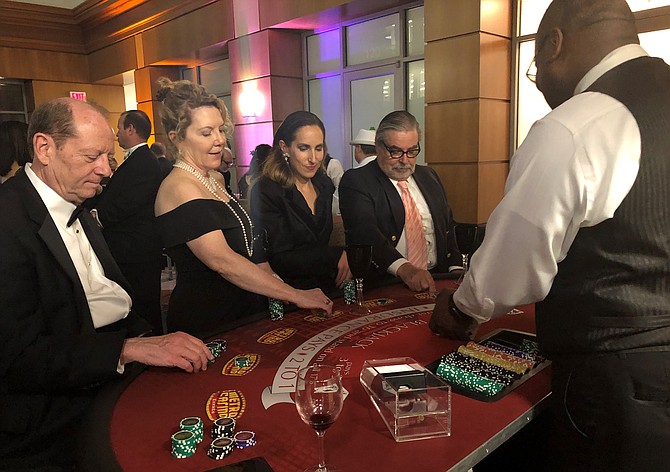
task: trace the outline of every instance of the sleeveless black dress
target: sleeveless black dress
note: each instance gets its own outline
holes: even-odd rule
[[[222,231],[228,244],[234,251],[255,263],[265,262],[263,242],[259,237],[254,243],[253,257],[249,257],[245,246],[243,233],[238,219],[228,206],[220,201],[208,199],[197,199],[185,203],[171,211],[158,217],[157,223],[167,254],[171,257],[177,268],[177,276],[176,285],[171,296],[167,316],[167,328],[169,332],[183,331],[201,338],[211,336],[244,323],[244,318],[268,309],[267,298],[244,290],[236,286],[208,267],[193,254],[186,243],[212,231],[218,230]],[[237,201],[231,200],[230,205],[241,218],[246,230],[248,238],[252,238],[252,232],[248,222]]]

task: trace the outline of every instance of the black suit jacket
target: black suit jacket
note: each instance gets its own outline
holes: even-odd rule
[[[384,271],[395,261],[403,256],[395,249],[404,227],[405,222],[404,207],[399,193],[375,160],[365,166],[349,170],[344,174],[339,187],[340,208],[346,235],[347,244],[373,244],[373,265]],[[461,259],[455,248],[453,237],[453,222],[452,215],[445,192],[435,171],[429,167],[417,165],[413,176],[428,205],[434,223],[437,251],[437,264],[433,271],[438,272],[447,272],[450,265],[461,266]]]
[[[268,243],[267,255],[272,268],[288,283],[299,288],[312,288],[319,287],[326,291],[333,290],[338,261],[343,249],[328,246],[333,227],[332,214],[332,199],[335,188],[330,179],[324,172],[318,172],[312,181],[318,193],[314,217],[305,200],[295,186],[285,189],[275,182],[265,177],[260,178],[251,190],[250,203],[254,225],[261,231],[266,231]]]
[[[116,370],[124,339],[148,331],[149,325],[132,312],[124,320],[95,331],[81,282],[61,237],[45,206],[26,174],[22,173],[0,188],[0,207],[4,209],[0,222],[0,299],[2,303],[0,318],[0,468],[18,469],[46,462],[53,465],[66,463],[74,453],[70,441],[75,437],[80,420],[101,384],[121,378]],[[107,277],[128,288],[95,223],[86,211],[79,218]]]
[[[154,209],[155,198],[163,177],[158,161],[147,145],[136,149],[116,170],[104,191],[91,203],[86,206],[96,208],[103,227],[103,234],[116,261],[122,264],[126,263],[149,262],[159,264],[162,249],[155,222]]]

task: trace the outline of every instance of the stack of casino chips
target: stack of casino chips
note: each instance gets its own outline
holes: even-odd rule
[[[176,458],[187,458],[191,456],[195,453],[197,444],[196,438],[192,431],[181,430],[171,436],[172,443],[172,456]]]
[[[232,438],[235,432],[236,422],[234,418],[226,417],[222,417],[215,420],[212,426],[212,438],[216,439],[224,437]]]
[[[466,345],[462,345],[456,351],[443,356],[437,369],[436,374],[451,384],[486,397],[491,397],[499,393],[505,388],[513,384],[542,360],[537,354],[537,343],[530,341],[534,346],[527,344],[525,349],[518,350],[490,341],[486,341],[481,344],[470,342]]]
[[[235,446],[239,449],[245,449],[252,446],[256,445],[255,433],[251,431],[239,431],[234,435]]]
[[[198,417],[188,417],[180,420],[180,429],[183,430],[192,432],[194,436],[197,444],[203,441],[204,433],[204,428],[202,419]]]
[[[215,358],[207,362],[210,364],[214,363],[215,359],[219,357],[226,349],[227,344],[225,340],[221,339],[216,339],[206,344],[206,345],[214,357]]]
[[[284,305],[282,301],[274,298],[269,297],[269,309],[270,319],[273,321],[278,321],[283,319],[284,313]],[[271,274],[279,280],[284,281],[275,273]]]
[[[212,459],[219,460],[223,459],[229,455],[233,451],[235,446],[233,438],[227,437],[221,437],[213,440],[210,446],[207,455]]]
[[[346,279],[343,284],[343,288],[344,300],[346,304],[352,304],[356,303],[356,285],[354,279]]]

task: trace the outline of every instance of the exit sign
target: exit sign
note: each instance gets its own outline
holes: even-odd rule
[[[71,91],[69,92],[70,98],[81,101],[86,102],[86,92],[75,91]]]

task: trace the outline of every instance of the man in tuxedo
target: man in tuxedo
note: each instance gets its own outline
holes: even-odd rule
[[[105,238],[112,254],[132,288],[133,304],[135,310],[152,325],[154,334],[163,334],[160,302],[162,259],[162,247],[155,224],[154,203],[163,175],[156,158],[149,148],[146,142],[151,132],[151,123],[148,116],[140,110],[132,110],[122,113],[119,119],[117,137],[119,144],[125,151],[125,158],[114,173],[104,192],[98,196],[93,204]]]
[[[160,168],[163,175],[165,177],[172,171],[173,163],[167,158],[166,153],[166,148],[164,144],[160,142],[154,142],[150,147],[150,149],[156,157]]]
[[[377,159],[364,166],[347,171],[340,182],[340,206],[348,244],[373,244],[373,264],[378,271],[399,277],[413,291],[435,291],[435,284],[430,271],[445,272],[460,267],[460,256],[453,248],[452,215],[445,192],[435,171],[425,166],[416,166],[416,158],[420,152],[420,126],[414,116],[405,111],[395,111],[384,117],[376,131],[375,140]]]
[[[0,299],[3,305],[0,321],[0,470],[71,470],[79,425],[101,387],[124,377],[129,363],[177,367],[190,372],[205,370],[212,356],[201,341],[182,332],[158,337],[137,337],[151,329],[131,308],[129,288],[91,215],[81,209],[81,203],[94,195],[102,178],[110,174],[108,158],[114,151],[113,134],[101,111],[88,104],[65,97],[40,105],[32,114],[29,133],[34,159],[21,173],[0,188],[0,206],[4,209],[0,222]]]

